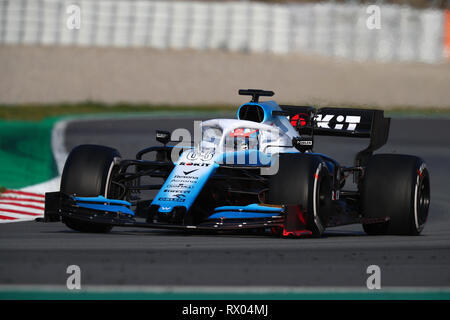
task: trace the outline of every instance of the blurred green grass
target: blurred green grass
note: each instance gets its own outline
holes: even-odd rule
[[[42,121],[0,121],[0,185],[7,188],[11,188],[15,189],[49,180],[57,175],[57,168],[53,156],[51,144],[51,135],[54,124],[59,118],[49,118]]]
[[[108,104],[92,102],[83,102],[85,103],[41,105],[40,104],[8,105],[0,105],[0,120],[14,120],[37,121],[52,117],[93,114],[118,113],[124,113],[128,114],[133,113],[170,112],[191,111],[199,111],[203,112],[214,111],[230,111],[234,110],[232,105],[206,105],[200,106],[184,105],[161,105],[120,103],[116,104]]]
[[[120,114],[162,112],[181,112],[185,111],[194,112],[218,112],[222,111],[227,112],[232,112],[237,110],[238,105],[164,105],[142,104],[131,104],[127,103],[109,104],[93,102],[85,102],[81,103],[72,103],[46,105],[38,104],[8,105],[0,105],[0,120],[40,121],[46,118],[66,116],[111,113]],[[404,106],[396,106],[384,109],[388,115],[425,115],[429,116],[450,115],[450,108],[445,108],[425,107],[421,108]],[[336,107],[369,108],[380,109],[379,107],[367,106],[348,106],[336,105]]]

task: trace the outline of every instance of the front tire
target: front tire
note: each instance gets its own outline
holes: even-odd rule
[[[312,237],[320,237],[323,233],[328,222],[332,206],[331,201],[331,177],[324,161],[319,157],[314,155],[294,153],[279,154],[278,165],[278,172],[269,178],[269,185],[268,202],[271,204],[278,204],[292,206],[298,206],[305,216],[306,220],[306,229],[312,232]]]
[[[103,146],[95,145],[81,145],[74,148],[69,155],[65,164],[61,180],[60,190],[64,193],[81,197],[95,197],[101,195],[105,197],[113,197],[110,180],[116,159],[120,159],[120,153],[115,149]],[[87,222],[64,217],[63,222],[71,229],[82,232],[95,233],[104,233],[109,232],[113,227],[109,225]]]
[[[366,233],[370,235],[419,235],[422,231],[427,220],[430,201],[430,180],[428,171],[423,160],[415,156],[387,154],[380,154],[372,156],[367,165],[362,185],[361,196],[362,210],[364,218],[380,218],[389,217],[389,221],[375,224],[363,224],[363,228]]]

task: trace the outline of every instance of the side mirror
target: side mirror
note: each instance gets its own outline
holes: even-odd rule
[[[156,140],[161,143],[165,145],[169,142],[171,137],[171,133],[167,131],[156,130]]]

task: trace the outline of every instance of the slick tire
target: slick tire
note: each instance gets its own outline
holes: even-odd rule
[[[116,159],[120,157],[120,153],[115,149],[103,146],[95,145],[79,145],[70,152],[64,167],[61,180],[60,191],[70,195],[74,194],[81,197],[95,197],[101,195],[105,197],[111,196],[110,179]],[[81,221],[64,217],[63,222],[71,229],[82,232],[93,233],[108,233],[113,227],[109,225]]]
[[[278,170],[276,174],[270,176],[269,180],[268,203],[282,205],[297,205],[305,213],[306,219],[306,228],[312,232],[313,237],[320,237],[324,231],[330,214],[331,206],[331,177],[325,163],[320,157],[313,155],[294,153],[289,153],[285,154],[280,154],[278,160]]]
[[[430,201],[430,177],[426,166],[423,160],[418,157],[406,155],[384,154],[379,154],[371,157],[366,168],[364,177],[362,183],[361,197],[362,211],[364,218],[379,218],[390,217],[387,222],[371,224],[363,224],[363,228],[366,233],[370,235],[419,235],[422,231],[427,220]]]

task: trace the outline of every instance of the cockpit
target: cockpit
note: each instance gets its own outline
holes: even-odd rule
[[[217,150],[221,144],[222,148],[221,152],[226,152],[250,150],[259,150],[260,145],[259,141],[260,135],[260,130],[255,128],[237,128],[224,135],[222,128],[206,126],[202,128],[202,143],[201,147],[204,149],[212,149]]]
[[[236,152],[248,150],[258,150],[264,152],[270,152],[269,147],[292,147],[291,140],[289,137],[277,128],[264,124],[247,121],[231,119],[213,119],[202,123],[202,137],[200,147],[202,149],[214,150],[220,152]]]

